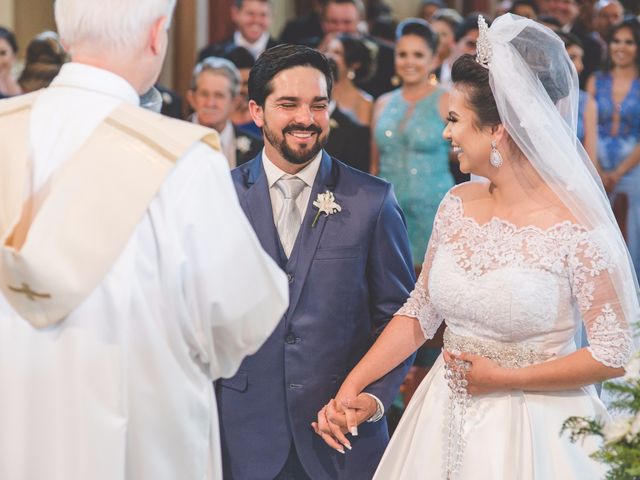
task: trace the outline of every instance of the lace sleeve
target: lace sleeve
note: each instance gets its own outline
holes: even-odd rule
[[[611,279],[611,263],[604,250],[599,245],[595,236],[586,232],[582,235],[578,235],[572,252],[569,257],[569,264],[573,296],[582,315],[590,345],[588,349],[595,360],[609,367],[617,368],[622,367],[628,362],[632,351],[632,339],[629,321],[625,317]]]
[[[418,278],[414,289],[405,303],[395,314],[414,318],[418,319],[424,335],[427,340],[433,338],[443,319],[438,313],[431,301],[429,297],[428,288],[428,281],[433,259],[439,243],[442,218],[444,209],[442,204],[435,218],[433,231],[426,252],[421,272]],[[443,204],[448,200],[446,196]]]

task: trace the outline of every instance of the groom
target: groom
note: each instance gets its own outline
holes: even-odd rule
[[[263,129],[265,148],[259,156],[231,172],[242,206],[265,249],[289,276],[290,306],[273,334],[256,354],[246,358],[235,377],[217,381],[216,392],[219,407],[225,480],[303,479],[371,479],[389,438],[383,413],[394,398],[412,358],[367,389],[357,400],[369,422],[360,425],[357,436],[350,437],[353,450],[342,453],[328,447],[310,426],[320,408],[335,395],[346,375],[366,352],[414,286],[414,275],[404,219],[390,184],[349,167],[328,155],[322,148],[329,133],[329,106],[332,84],[330,66],[323,55],[305,46],[283,45],[268,50],[258,58],[249,77],[250,110],[257,125]],[[328,199],[326,212],[318,199]]]

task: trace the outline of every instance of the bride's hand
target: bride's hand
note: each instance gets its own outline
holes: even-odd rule
[[[339,407],[335,400],[336,399],[331,399],[328,404],[323,407],[317,414],[317,422],[312,422],[311,425],[316,434],[317,434],[324,440],[327,445],[343,454],[345,453],[344,447],[350,450],[352,446],[344,434],[348,431],[346,427],[346,420],[345,423],[345,427],[343,428],[329,420],[328,415],[328,409],[330,408],[334,411],[339,412]],[[345,415],[343,411],[340,415]]]
[[[509,382],[509,376],[510,370],[500,366],[496,362],[481,356],[466,353],[454,354],[445,350],[444,353],[444,360],[455,369],[460,369],[461,367],[455,364],[456,359],[467,363],[463,369],[467,385],[467,390],[469,394],[474,395],[492,393],[498,391],[504,391],[510,389]]]
[[[344,446],[351,451],[351,444],[344,434],[349,433],[353,436],[358,436],[357,426],[372,417],[377,410],[377,402],[369,395],[342,388],[334,398],[318,412],[318,421],[311,424],[315,432],[331,447],[344,454]]]

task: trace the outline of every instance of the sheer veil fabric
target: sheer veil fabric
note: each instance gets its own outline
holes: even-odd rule
[[[577,74],[560,38],[550,29],[533,21],[507,13],[495,20],[479,43],[488,48],[489,54],[488,64],[490,84],[502,122],[510,136],[543,180],[570,211],[574,219],[570,219],[592,231],[600,249],[607,256],[608,274],[602,276],[598,298],[591,299],[594,310],[610,306],[622,323],[633,324],[639,320],[638,283],[630,256],[611,209],[608,198],[595,168],[576,136],[579,86]],[[618,300],[617,306],[610,303],[613,297]]]
[[[514,168],[523,193],[530,196],[523,209],[514,204],[509,219],[475,213],[491,202],[474,202],[475,191],[486,200],[486,188],[471,186],[454,187],[443,200],[435,220],[421,275],[412,294],[397,314],[417,319],[426,338],[432,338],[442,322],[446,322],[445,348],[480,355],[508,368],[521,368],[575,353],[574,333],[585,325],[591,356],[605,366],[616,368],[626,366],[633,348],[629,326],[638,320],[637,282],[627,249],[596,171],[577,139],[578,77],[560,39],[548,28],[517,16],[505,15],[494,21],[490,29],[481,23],[478,44],[479,62],[488,68],[489,80],[503,126],[521,152],[503,152],[506,168]],[[593,385],[544,392],[516,389],[469,396],[447,372],[442,354],[415,392],[376,471],[375,480],[424,478],[427,471],[433,478],[491,480],[604,479],[607,467],[589,457],[601,442],[594,437],[574,444],[559,434],[563,422],[572,415],[608,419],[607,412]]]

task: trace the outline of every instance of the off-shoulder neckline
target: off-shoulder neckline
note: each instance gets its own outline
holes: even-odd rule
[[[473,225],[479,229],[486,229],[496,224],[498,224],[506,227],[514,233],[533,231],[543,234],[547,234],[556,231],[568,229],[578,229],[584,232],[588,232],[588,229],[584,226],[568,219],[557,222],[547,227],[542,227],[532,224],[519,226],[510,221],[494,215],[485,222],[481,222],[471,216],[465,214],[464,207],[464,203],[461,197],[450,191],[446,195],[453,200],[456,206],[456,210],[461,220]]]

